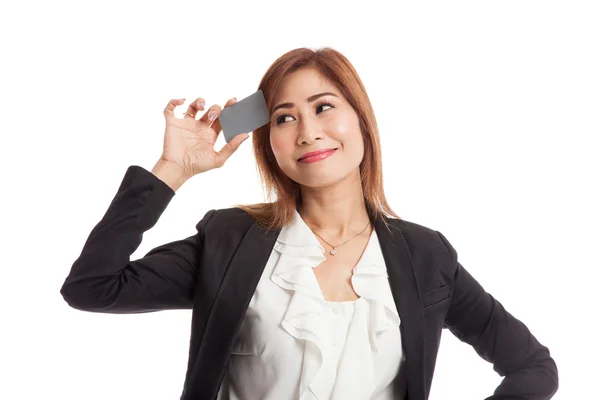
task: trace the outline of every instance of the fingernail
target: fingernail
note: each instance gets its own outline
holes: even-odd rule
[[[209,120],[213,121],[215,118],[217,114],[217,112],[213,110],[214,111],[210,111],[208,116]]]
[[[201,108],[204,108],[205,107],[205,103],[203,102],[199,104],[200,109]]]

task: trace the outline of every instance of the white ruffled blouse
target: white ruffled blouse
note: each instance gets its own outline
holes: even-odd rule
[[[361,258],[353,271],[352,284],[360,299],[348,302],[330,302],[325,300],[313,269],[325,260],[325,250],[297,211],[293,222],[282,228],[245,315],[218,396],[219,400],[244,400],[248,399],[273,400],[297,399],[302,400],[399,399],[397,391],[404,390],[391,382],[397,377],[404,360],[399,326],[401,322],[393,299],[386,268],[375,230],[374,229]]]

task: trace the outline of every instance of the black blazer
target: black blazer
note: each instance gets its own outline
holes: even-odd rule
[[[266,231],[257,226],[244,211],[234,208],[209,210],[197,224],[195,235],[154,248],[142,258],[130,262],[130,256],[141,244],[143,233],[154,226],[176,192],[141,166],[129,166],[116,194],[104,216],[91,232],[80,255],[73,265],[60,291],[66,302],[75,309],[104,313],[139,313],[173,309],[192,309],[192,327],[187,371],[181,400],[207,400],[216,398],[240,324],[280,231]],[[457,261],[457,253],[441,232],[404,220],[389,218],[392,228],[389,232],[380,220],[373,223],[386,263],[393,296],[402,322],[400,327],[404,353],[406,357],[404,374],[407,378],[407,393],[404,399],[425,400],[429,395],[442,329],[447,328],[462,341],[471,345],[482,358],[493,364],[494,370],[504,378],[489,400],[512,399],[550,399],[558,388],[557,367],[547,348],[540,344],[524,324],[507,312]]]

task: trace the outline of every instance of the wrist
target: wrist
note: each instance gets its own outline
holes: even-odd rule
[[[175,192],[186,182],[189,178],[184,172],[181,167],[171,162],[163,160],[159,160],[152,169],[152,173],[166,184]]]

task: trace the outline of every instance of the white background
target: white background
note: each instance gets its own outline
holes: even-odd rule
[[[377,115],[383,147],[385,190],[391,206],[403,218],[443,232],[458,252],[459,260],[512,314],[521,319],[549,350],[559,366],[560,388],[554,399],[592,399],[598,392],[598,271],[600,90],[600,11],[595,1],[471,1],[400,3],[301,0],[294,2],[128,2],[4,1],[0,7],[1,72],[0,76],[2,241],[0,399],[179,399],[187,365],[191,310],[132,315],[104,315],[71,310],[58,292],[92,228],[102,218],[129,164],[151,169],[161,153],[164,128],[163,110],[169,99],[205,97],[209,105],[252,94],[270,63],[292,48],[332,46],[350,58],[364,82]],[[210,209],[264,200],[248,139],[223,168],[194,177],[179,190],[155,227],[148,231],[132,259],[141,257],[151,248],[195,233],[195,224]],[[444,331],[430,399],[482,399],[491,394],[502,379],[470,347]],[[220,136],[216,148],[226,143]]]

